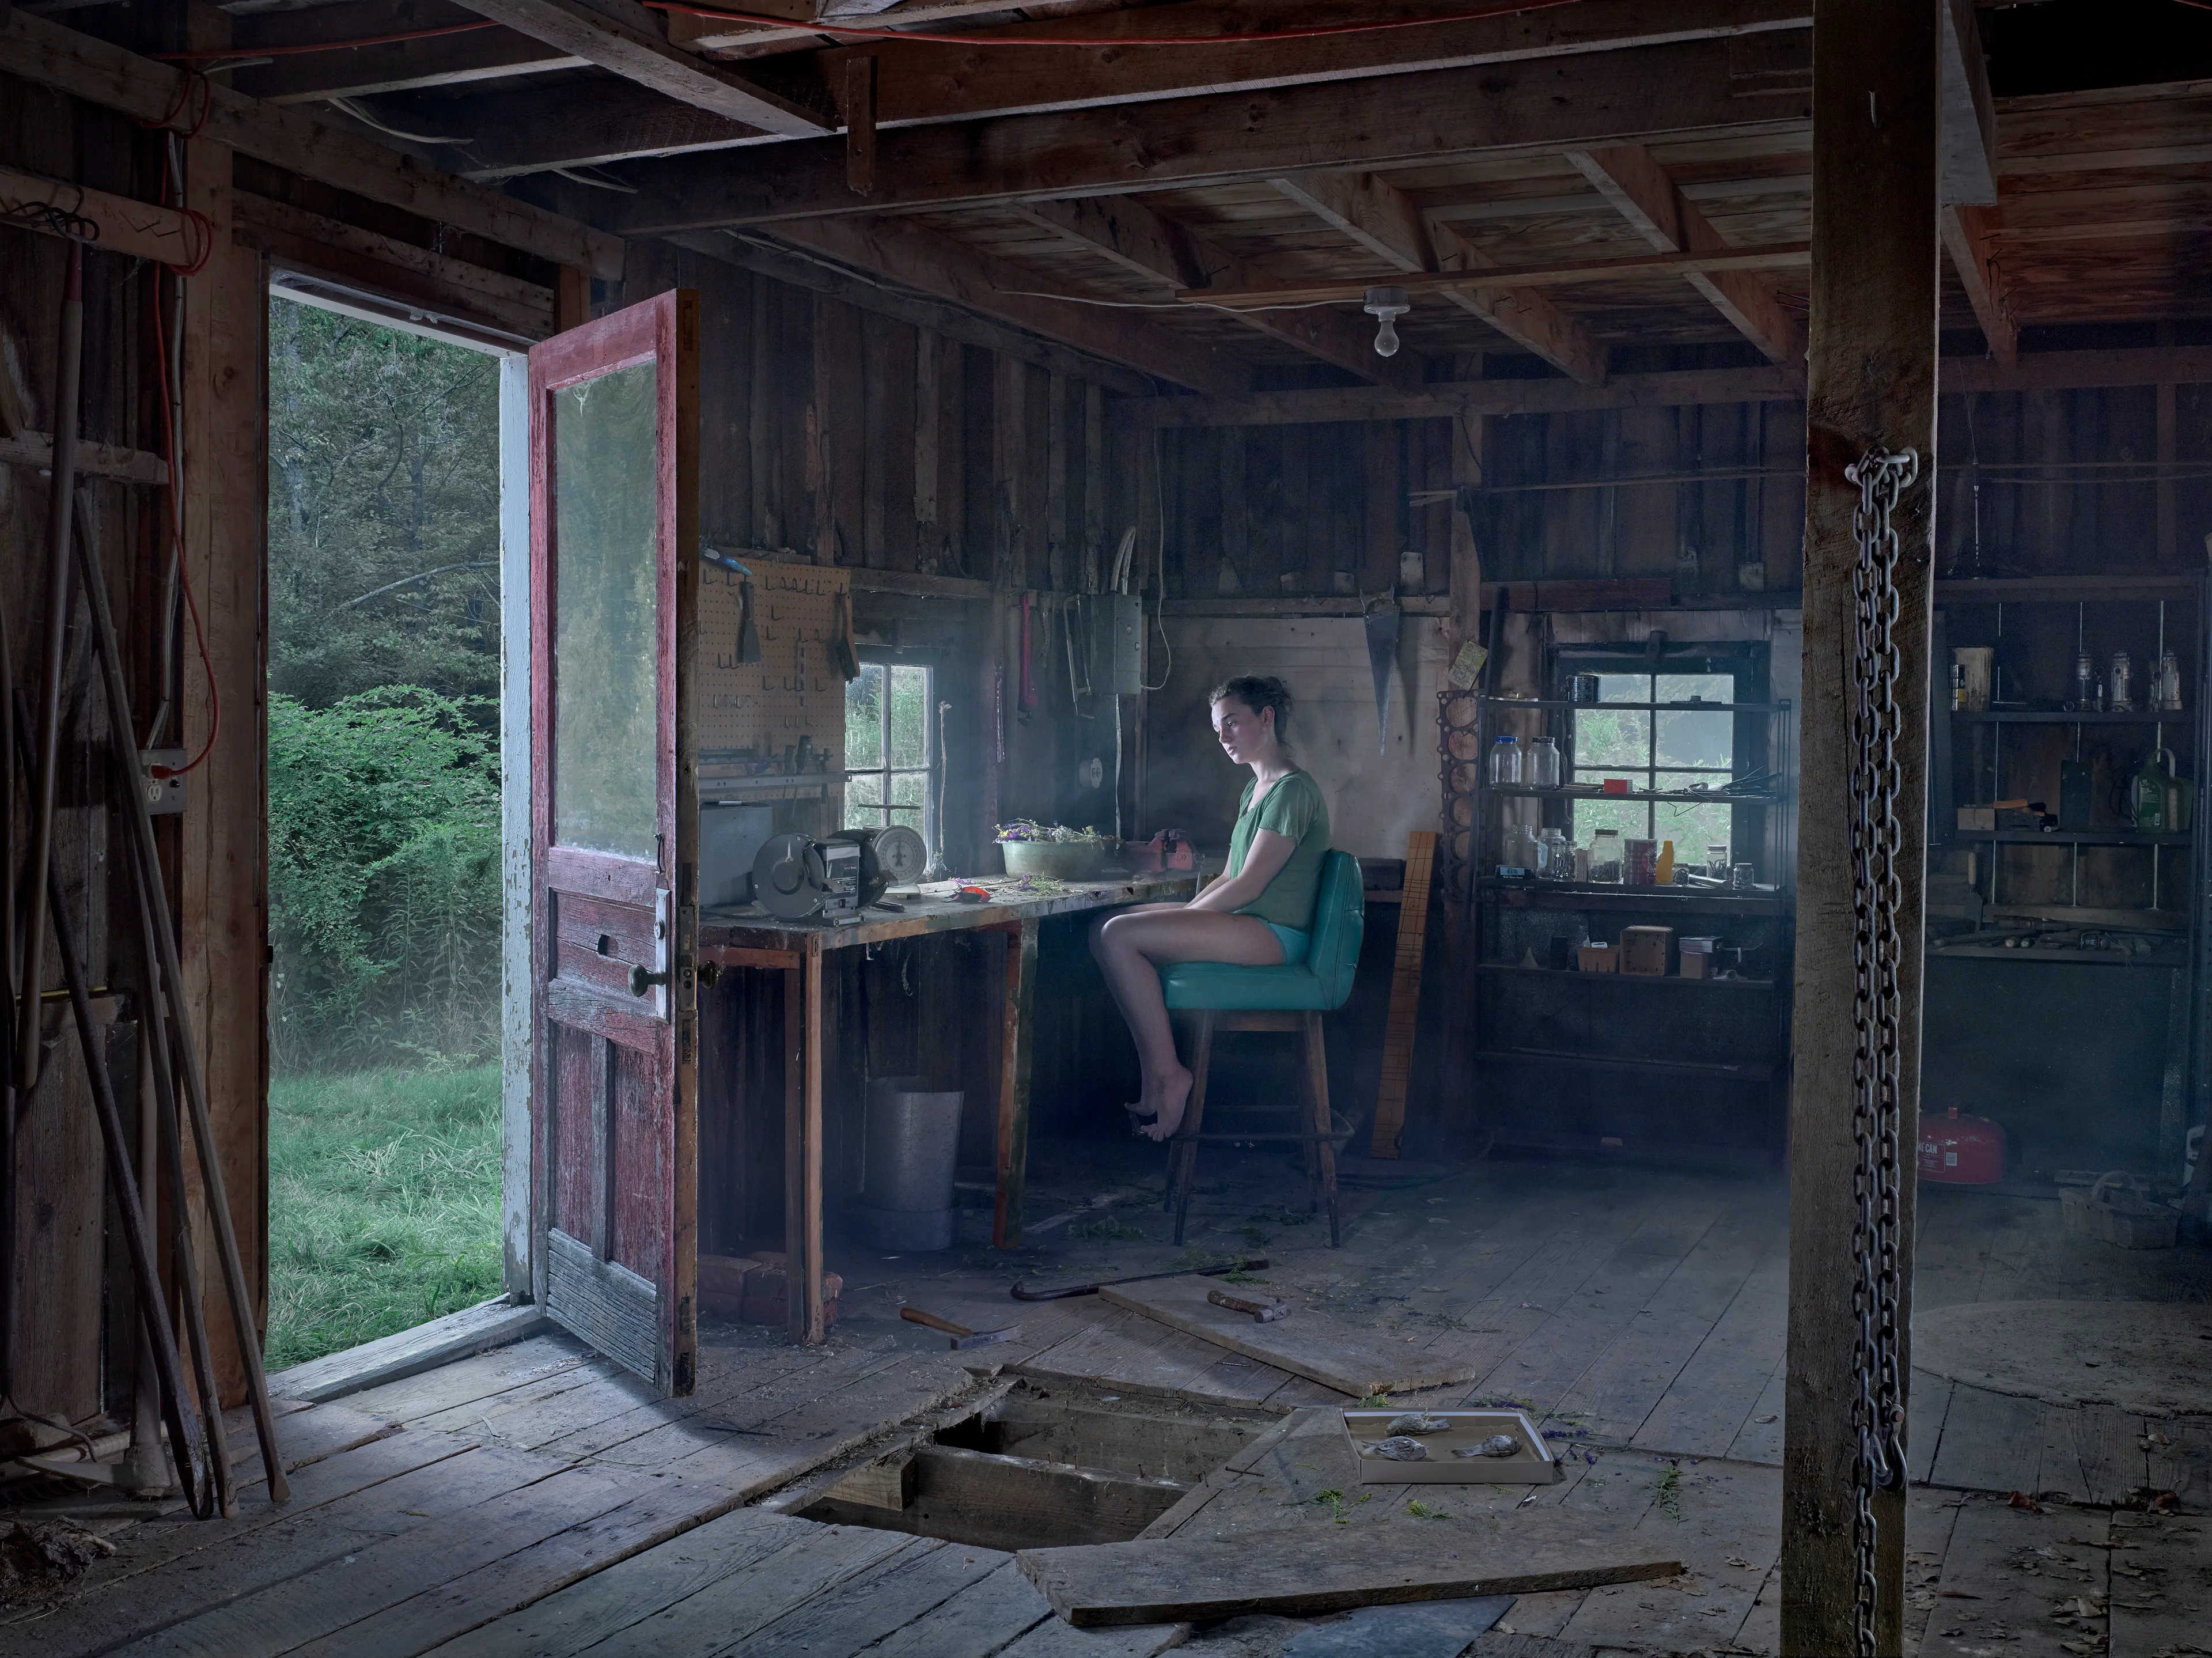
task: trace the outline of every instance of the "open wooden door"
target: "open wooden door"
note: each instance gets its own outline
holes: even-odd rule
[[[535,1294],[550,1318],[669,1394],[690,1394],[696,1382],[696,1147],[695,942],[697,807],[690,705],[696,601],[696,295],[678,289],[556,337],[530,351],[533,943],[532,1184]]]

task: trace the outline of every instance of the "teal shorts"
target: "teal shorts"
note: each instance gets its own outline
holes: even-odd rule
[[[1282,947],[1284,964],[1295,964],[1303,961],[1308,950],[1310,935],[1309,932],[1293,929],[1271,922],[1264,922],[1278,938]]]

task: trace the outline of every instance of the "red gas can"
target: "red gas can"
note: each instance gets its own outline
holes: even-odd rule
[[[1954,1106],[1942,1119],[1922,1117],[1917,1164],[1921,1179],[1940,1182],[1967,1184],[1995,1184],[2004,1178],[2006,1133],[1999,1123],[1977,1116],[1964,1115]]]

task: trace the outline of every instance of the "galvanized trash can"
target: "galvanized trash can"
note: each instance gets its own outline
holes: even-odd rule
[[[929,1091],[917,1075],[873,1078],[869,1088],[862,1138],[862,1160],[855,1228],[863,1240],[884,1251],[933,1251],[951,1248],[955,1239],[954,1181],[964,1094],[959,1091]]]

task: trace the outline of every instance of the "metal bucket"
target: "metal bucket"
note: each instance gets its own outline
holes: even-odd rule
[[[924,1090],[920,1076],[877,1078],[870,1084],[863,1135],[863,1157],[859,1197],[860,1230],[882,1249],[949,1248],[954,1234],[954,1181],[964,1094]]]

